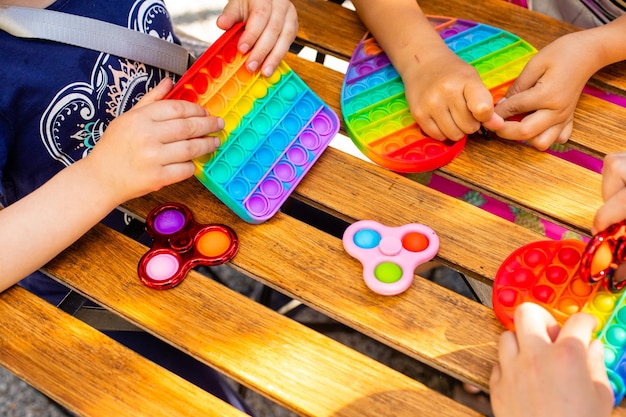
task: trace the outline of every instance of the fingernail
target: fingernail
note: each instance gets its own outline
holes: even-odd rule
[[[254,61],[253,61],[249,63],[248,62],[247,69],[251,72],[252,72],[256,71],[259,65],[258,62]]]
[[[269,77],[273,74],[274,70],[274,67],[269,65],[265,67],[264,68],[262,72],[265,77]]]
[[[224,128],[225,124],[224,120],[222,118],[218,118],[217,120],[218,126],[220,130]]]
[[[507,99],[506,97],[502,97],[501,99],[497,101],[496,105],[499,104],[500,104],[506,100]]]
[[[221,143],[219,139],[220,138],[214,137],[214,145],[216,149],[221,145]]]
[[[250,48],[248,44],[244,43],[244,44],[239,45],[239,52],[243,54],[246,54],[248,52]]]

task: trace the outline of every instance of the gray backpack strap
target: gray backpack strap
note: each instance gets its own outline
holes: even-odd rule
[[[50,40],[110,54],[134,60],[182,75],[193,61],[193,57],[186,49],[181,46],[156,37],[121,26],[95,19],[44,9],[8,6],[0,6],[0,29],[16,37]]]

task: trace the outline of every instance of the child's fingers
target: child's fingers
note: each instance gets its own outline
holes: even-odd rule
[[[465,100],[467,104],[467,108],[471,113],[474,119],[482,123],[490,121],[497,126],[497,119],[493,120],[494,111],[493,98],[489,91],[478,78],[475,82],[468,82],[465,86],[463,93]],[[502,119],[499,115],[496,117]]]
[[[544,308],[537,304],[525,302],[516,308],[514,315],[515,324],[518,342],[520,351],[541,351],[547,345],[552,344],[553,337],[551,328],[558,325],[553,316]]]
[[[496,104],[495,109],[496,113],[506,120],[514,116],[532,112],[542,108],[544,101],[540,92],[534,89],[522,91],[508,98],[503,98]]]
[[[164,184],[172,184],[186,179],[190,177],[195,173],[196,167],[192,160],[214,152],[219,145],[219,139],[212,137],[204,137],[179,141],[164,145],[167,147],[166,151],[161,153],[165,159],[161,161],[162,169],[162,174],[161,179]]]
[[[607,154],[604,159],[603,164],[602,196],[605,201],[612,197],[612,196],[626,187],[626,152],[614,152],[616,153]]]
[[[553,125],[542,131],[534,137],[526,141],[535,148],[542,151],[547,149],[554,143],[560,140],[561,136],[564,132],[564,128],[563,124],[559,123],[560,124]],[[525,123],[523,121],[519,123]]]
[[[512,363],[519,353],[519,346],[516,334],[512,331],[506,331],[501,334],[499,341],[499,346],[498,351],[499,363],[506,365]]]
[[[232,1],[227,4],[223,10],[222,15],[218,18],[217,23],[220,28],[226,30],[233,26],[237,22],[245,21],[246,25],[245,29],[240,38],[238,44],[238,50],[243,54],[248,53],[255,44],[268,24],[273,12],[273,5],[271,0],[251,0],[247,2],[241,1]],[[248,68],[253,72],[256,68],[252,69]],[[251,65],[249,61],[248,67]]]
[[[531,89],[536,85],[538,80],[544,75],[545,69],[535,60],[531,59],[516,79],[503,97],[506,100],[520,93]]]
[[[161,179],[162,186],[173,184],[187,179],[191,177],[195,172],[196,168],[193,162],[189,161],[181,162],[169,164],[163,167]]]
[[[437,121],[433,118],[429,116],[425,116],[418,121],[420,128],[430,137],[434,139],[443,141],[449,138],[443,130],[441,126],[447,123],[454,124],[454,123],[450,114],[447,109],[442,112],[438,112],[438,119]],[[445,120],[442,119],[445,117]]]
[[[614,395],[608,377],[604,360],[604,348],[602,342],[596,339],[591,342],[588,353],[588,362],[592,380],[596,383],[601,394],[607,397],[607,403],[614,404]]]
[[[594,218],[593,227],[592,231],[594,234],[607,228],[613,224],[626,219],[626,188],[623,188],[614,194],[598,209]]]
[[[244,11],[241,10],[241,5],[238,4],[240,2],[232,1],[227,3],[223,10],[222,14],[218,17],[216,23],[219,28],[223,30],[227,30],[231,28],[235,23],[239,22],[244,21]]]
[[[206,155],[215,151],[219,145],[219,139],[214,137],[203,137],[201,138],[188,139],[170,143],[166,145],[166,152],[162,153],[164,160],[160,162],[163,165],[173,164],[190,161],[191,160]]]
[[[495,131],[496,131],[502,128],[504,124],[504,120],[501,116],[494,112],[489,120],[486,121],[482,123],[484,127],[490,130]]]
[[[559,333],[557,340],[560,341],[568,338],[572,338],[582,343],[583,347],[588,347],[592,338],[593,332],[599,322],[597,320],[593,315],[585,313],[578,313],[569,317],[569,318],[565,323]]]
[[[197,116],[193,115],[191,116],[174,118],[162,121],[156,125],[156,134],[160,137],[160,142],[165,144],[193,138],[203,137],[217,132],[224,128],[224,119],[203,115]]]
[[[140,108],[152,103],[159,101],[164,99],[166,95],[170,92],[173,86],[173,82],[170,78],[166,77],[163,79],[136,104],[133,108]]]
[[[149,118],[150,121],[155,122],[164,122],[182,119],[193,118],[210,118],[216,121],[223,119],[217,117],[209,116],[207,110],[203,107],[197,104],[183,100],[161,100],[141,108],[143,116]]]
[[[559,134],[563,129],[563,125],[559,123],[555,124],[550,110],[538,110],[527,115],[520,121],[509,121],[505,119],[502,128],[497,130],[498,136],[505,139],[514,140],[525,140],[531,142],[538,149],[546,149],[545,144],[550,141],[554,141]],[[496,108],[497,113],[502,115],[498,105]],[[543,133],[545,133],[542,138],[536,138]]]
[[[290,7],[285,10],[280,10],[276,16],[273,15],[266,28],[260,36],[253,48],[248,59],[248,68],[253,63],[253,67],[260,65],[263,75],[267,77],[271,76],[274,71],[287,52],[295,37],[298,29],[297,14],[294,7]]]

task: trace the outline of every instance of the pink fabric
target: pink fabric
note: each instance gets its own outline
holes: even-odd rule
[[[504,0],[506,1],[513,4],[523,7],[528,8],[528,5],[526,0]]]

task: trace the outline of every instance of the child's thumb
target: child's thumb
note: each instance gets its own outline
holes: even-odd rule
[[[238,2],[229,2],[224,8],[221,15],[218,18],[216,23],[219,28],[223,30],[227,30],[231,28],[235,23],[245,20],[244,15],[245,11],[242,11]]]
[[[135,107],[139,108],[154,102],[164,99],[171,90],[173,86],[173,82],[169,77],[165,77],[161,82],[145,95],[136,105]]]

